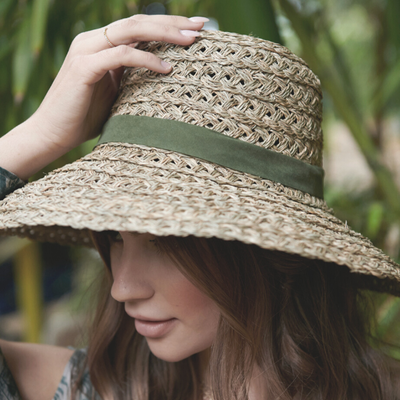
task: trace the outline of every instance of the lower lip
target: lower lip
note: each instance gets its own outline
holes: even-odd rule
[[[147,338],[159,338],[163,336],[169,332],[173,327],[177,319],[173,318],[173,319],[162,321],[148,321],[137,319],[135,319],[135,327],[138,333]]]

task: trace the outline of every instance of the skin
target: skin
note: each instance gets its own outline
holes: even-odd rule
[[[157,247],[157,237],[150,234],[141,234],[126,232],[121,232],[110,237],[110,253],[112,274],[114,279],[111,294],[116,301],[124,303],[126,312],[132,317],[139,316],[157,320],[176,318],[172,329],[160,337],[154,339],[146,337],[147,342],[152,353],[159,358],[169,362],[177,362],[199,352],[203,371],[203,381],[206,385],[209,380],[207,369],[210,348],[215,338],[220,317],[220,311],[213,301],[190,282],[177,268],[174,262]],[[255,366],[250,386],[249,400],[267,399],[262,371]]]
[[[189,45],[193,43],[198,30],[203,27],[204,22],[194,22],[185,17],[171,16],[156,16],[136,15],[113,23],[108,26],[107,37],[117,46],[111,49],[104,37],[102,28],[78,35],[73,42],[60,71],[40,106],[33,116],[0,139],[0,165],[25,180],[50,163],[80,144],[98,135],[108,115],[112,104],[115,99],[124,67],[144,67],[160,73],[169,73],[172,67],[163,65],[162,60],[150,53],[133,48],[138,41],[164,41],[181,45]]]
[[[139,41],[164,41],[184,46],[192,44],[204,24],[204,20],[191,20],[185,17],[137,15],[108,25],[107,36],[116,47],[111,48],[104,37],[102,28],[77,35],[72,44],[61,69],[38,110],[27,120],[0,138],[0,166],[26,180],[35,173],[73,148],[99,134],[115,98],[124,67],[144,67],[160,73],[167,73],[171,71],[171,67],[152,54],[135,49],[135,44]],[[52,399],[72,350],[51,346],[15,343],[0,340],[0,345],[23,399],[28,400],[41,400]]]
[[[62,67],[41,105],[33,116],[0,139],[0,165],[25,180],[48,164],[80,144],[98,135],[115,98],[124,67],[144,67],[160,73],[168,73],[172,69],[155,56],[135,49],[135,42],[159,40],[185,46],[192,44],[198,31],[203,27],[204,21],[192,21],[185,17],[137,15],[108,25],[107,36],[116,47],[110,48],[104,37],[102,29],[80,34],[73,42]],[[208,355],[207,348],[211,345],[218,313],[210,302],[189,283],[182,279],[175,267],[159,259],[148,246],[149,237],[142,236],[121,250],[118,246],[113,251],[113,272],[115,280],[112,295],[119,301],[125,302],[128,313],[145,313],[162,312],[161,317],[173,317],[179,320],[173,330],[160,339],[148,339],[149,347],[159,357],[172,362],[199,351],[206,366]],[[0,339],[0,345],[23,400],[41,400],[52,399],[59,383],[65,366],[72,354],[71,350],[52,346],[7,342]],[[263,372],[254,367],[249,400],[268,399],[264,391]],[[158,273],[168,284],[161,288]],[[195,317],[191,311],[195,308],[200,312]],[[140,279],[133,280],[133,270]],[[203,335],[195,332],[199,328]],[[189,299],[188,304],[182,299]],[[131,282],[127,286],[124,281]],[[395,375],[400,376],[397,369]]]
[[[215,338],[220,316],[220,312],[214,302],[192,284],[177,268],[172,260],[157,247],[155,236],[148,234],[134,234],[127,232],[122,232],[112,242],[110,254],[111,258],[111,267],[114,280],[111,293],[112,297],[119,302],[124,302],[127,314],[133,317],[161,320],[175,319],[172,328],[166,334],[156,338],[146,337],[150,349],[154,355],[166,361],[173,362],[179,361],[192,355],[209,349]]]

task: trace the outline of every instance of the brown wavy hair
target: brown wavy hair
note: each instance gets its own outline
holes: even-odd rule
[[[394,384],[396,377],[393,373],[400,366],[393,360],[391,365],[385,356],[371,347],[370,334],[371,312],[368,299],[355,286],[355,277],[346,267],[276,251],[271,251],[239,242],[191,237],[159,237],[158,245],[169,254],[183,274],[218,305],[221,315],[216,338],[211,350],[209,366],[210,389],[213,400],[248,400],[252,372],[255,365],[262,374],[265,382],[266,400],[336,400],[340,399],[359,400],[389,400],[400,399]],[[195,355],[176,363],[165,362],[153,356],[144,338],[135,331],[134,322],[124,311],[124,305],[115,301],[110,295],[112,280],[107,233],[93,233],[93,238],[106,266],[99,296],[99,301],[91,329],[88,350],[88,365],[93,385],[101,396],[121,400],[202,400],[204,393],[201,377],[199,356]]]

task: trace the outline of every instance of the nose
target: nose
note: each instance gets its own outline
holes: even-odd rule
[[[145,256],[141,255],[140,252],[133,252],[128,249],[124,248],[119,255],[111,253],[111,266],[113,278],[113,284],[111,290],[111,295],[117,302],[129,302],[148,299],[154,295],[154,291],[150,277],[148,261]]]

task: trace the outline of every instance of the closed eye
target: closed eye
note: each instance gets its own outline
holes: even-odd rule
[[[149,242],[152,249],[157,253],[161,253],[162,251],[161,247],[160,246],[159,240],[156,238],[152,239],[149,239],[148,242]]]
[[[110,230],[105,232],[110,243],[115,243],[124,241],[123,240],[123,239],[120,233],[121,232],[115,231]]]

